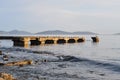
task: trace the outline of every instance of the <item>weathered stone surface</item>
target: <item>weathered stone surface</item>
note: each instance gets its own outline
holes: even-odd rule
[[[2,78],[0,78],[0,80],[5,80]]]
[[[13,62],[9,62],[3,65],[7,66],[21,66],[26,65],[30,65],[34,62],[31,60],[24,60],[22,61]]]
[[[0,73],[0,80],[17,80],[15,79],[14,78],[12,75],[5,73]]]

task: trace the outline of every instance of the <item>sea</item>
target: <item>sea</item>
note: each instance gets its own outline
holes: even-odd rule
[[[26,47],[29,49],[41,51],[48,51],[52,52],[56,54],[64,54],[68,55],[77,56],[77,57],[79,56],[85,58],[97,60],[110,62],[114,62],[120,64],[120,35],[98,35],[100,40],[100,41],[96,43],[92,42],[91,36],[92,37],[94,37],[94,35],[72,35],[73,36],[71,37],[77,36],[81,37],[85,37],[86,41],[85,39],[85,42],[79,43],[73,43],[69,44],[71,43],[63,44],[49,44],[36,46],[32,46]],[[10,40],[0,40],[0,47],[14,47],[13,44],[14,43]],[[62,35],[60,36],[64,36],[66,35]],[[71,35],[67,35],[67,36],[71,36]]]
[[[27,49],[39,51],[46,51],[51,52],[55,54],[70,56],[74,56],[74,57],[82,59],[87,61],[91,63],[92,64],[88,64],[91,65],[98,64],[100,66],[114,72],[117,72],[119,76],[120,70],[120,35],[97,35],[99,37],[100,41],[96,43],[93,42],[91,38],[92,37],[97,36],[95,35],[72,35],[73,36],[85,37],[85,42],[79,43],[74,43],[58,44],[50,44],[35,46],[30,46],[25,49]],[[0,40],[0,47],[5,47],[9,48],[10,47],[14,47],[13,44],[14,43],[10,40]],[[120,80],[120,79],[116,79],[116,80]],[[66,35],[69,36],[71,36],[71,35]],[[61,36],[63,36],[62,34]],[[67,36],[65,35],[63,35],[65,36]]]

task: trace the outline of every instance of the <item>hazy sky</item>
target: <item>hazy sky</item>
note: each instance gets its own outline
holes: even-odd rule
[[[21,30],[32,32],[36,32],[48,30],[61,30],[73,32],[74,31],[90,31],[100,33],[116,33],[120,32],[120,0],[0,0],[0,30],[4,31],[8,31],[16,29]]]

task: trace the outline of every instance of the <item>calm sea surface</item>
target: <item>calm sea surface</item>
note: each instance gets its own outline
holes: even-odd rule
[[[120,36],[116,35],[99,35],[100,41],[99,43],[93,43],[91,39],[91,36],[90,35],[84,36],[86,39],[87,40],[83,43],[79,43],[65,44],[54,44],[50,45],[38,46],[29,46],[28,50],[29,49],[40,51],[45,51],[54,52],[52,53],[63,55],[61,54],[67,55],[71,55],[77,57],[85,58],[87,59],[101,61],[108,62],[116,64],[120,64]],[[13,46],[13,42],[9,40],[4,40],[0,41],[0,46],[3,47],[11,47]]]

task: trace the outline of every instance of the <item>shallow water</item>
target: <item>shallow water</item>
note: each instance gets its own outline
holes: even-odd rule
[[[34,50],[41,51],[45,51],[52,52],[56,54],[59,54],[70,55],[78,57],[87,58],[92,60],[93,59],[103,61],[107,61],[120,63],[120,41],[119,43],[120,39],[120,36],[114,35],[99,35],[100,41],[99,43],[93,43],[91,40],[91,35],[89,36],[88,34],[86,37],[85,35],[86,41],[84,43],[80,43],[66,44],[56,44],[40,46],[29,46],[29,49]],[[1,41],[0,45],[2,46],[0,47],[11,47],[13,46],[13,42],[9,40],[3,40],[5,41]]]
[[[106,35],[103,36],[103,35],[98,36],[100,37],[100,42],[98,43],[93,43],[91,40],[91,36],[86,36],[86,38],[87,40],[83,43],[66,44],[60,45],[52,45],[38,46],[34,46],[30,47],[30,49],[35,50],[44,51],[48,51],[56,53],[54,54],[59,54],[70,55],[78,57],[87,58],[93,60],[93,59],[102,61],[113,62],[120,63],[120,41],[119,43],[120,39],[120,36]]]

